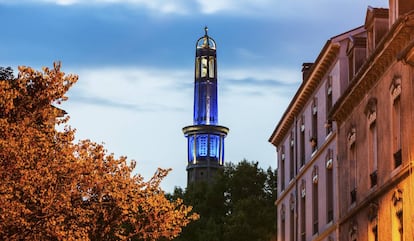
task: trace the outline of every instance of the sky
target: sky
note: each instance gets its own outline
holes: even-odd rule
[[[268,141],[270,136],[301,82],[301,68],[303,62],[314,62],[327,40],[334,36],[363,25],[367,7],[388,7],[388,0],[154,0],[0,0],[1,35],[0,40],[0,66],[11,66],[16,70],[19,65],[30,66],[39,70],[44,66],[53,66],[53,61],[61,61],[63,72],[79,75],[79,80],[68,93],[69,100],[60,106],[70,114],[70,125],[76,129],[76,139],[87,139],[104,144],[108,152],[137,162],[136,172],[149,179],[158,167],[173,169],[162,183],[162,188],[169,193],[176,187],[186,188],[186,141],[181,128],[192,124],[195,45],[197,39],[204,35],[204,27],[208,26],[210,36],[217,42],[219,124],[229,127],[230,131],[225,141],[225,162],[237,163],[242,160],[257,161],[263,169],[276,168],[276,150]]]

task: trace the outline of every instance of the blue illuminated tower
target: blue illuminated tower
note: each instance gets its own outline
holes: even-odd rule
[[[217,78],[216,43],[207,33],[208,29],[205,26],[205,35],[197,40],[196,45],[195,72],[194,99],[194,104],[193,125],[189,126],[183,128],[183,132],[186,138],[188,143],[187,185],[194,182],[201,181],[210,181],[217,170],[223,167],[224,161],[224,140],[229,130],[227,127],[217,125],[218,123]]]

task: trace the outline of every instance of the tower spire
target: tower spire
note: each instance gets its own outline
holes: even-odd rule
[[[199,181],[210,181],[217,170],[223,167],[224,161],[224,140],[229,130],[226,126],[218,126],[217,79],[216,48],[216,42],[208,34],[208,29],[206,25],[205,29],[205,35],[199,38],[196,43],[195,73],[194,84],[194,100],[193,125],[189,126],[183,128],[183,133],[187,139],[188,145],[187,149],[188,155],[187,174],[187,184]]]

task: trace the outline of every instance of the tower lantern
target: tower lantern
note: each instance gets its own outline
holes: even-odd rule
[[[229,130],[227,127],[218,125],[217,76],[216,45],[215,41],[208,35],[208,28],[205,26],[205,34],[196,41],[196,47],[194,93],[194,102],[193,125],[184,127],[183,132],[187,140],[188,163],[187,164],[187,185],[194,182],[201,181],[210,181],[217,170],[223,167],[224,161],[224,140]]]

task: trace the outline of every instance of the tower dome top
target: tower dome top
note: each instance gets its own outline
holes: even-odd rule
[[[205,35],[197,40],[197,44],[196,45],[197,49],[216,49],[216,44],[214,40],[209,36],[208,35],[208,29],[207,25],[204,29],[205,31]]]

